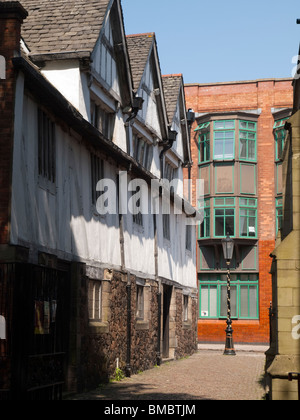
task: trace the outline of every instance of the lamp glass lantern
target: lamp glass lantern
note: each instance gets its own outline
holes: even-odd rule
[[[234,242],[232,238],[228,235],[227,235],[226,239],[223,239],[222,242],[224,258],[226,260],[227,264],[231,262],[233,255],[234,246]]]

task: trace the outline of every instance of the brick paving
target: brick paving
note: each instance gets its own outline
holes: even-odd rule
[[[131,400],[135,401],[142,400],[160,401],[175,400],[263,400],[266,391],[261,383],[264,371],[265,355],[261,352],[238,352],[236,356],[224,356],[220,351],[200,350],[191,357],[177,361],[171,361],[160,366],[125,379],[120,382],[115,382],[105,385],[94,391],[74,396],[70,400],[114,400],[118,401]]]

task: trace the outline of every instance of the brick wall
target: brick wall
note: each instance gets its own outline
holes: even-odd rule
[[[0,54],[5,58],[6,64],[6,78],[0,81],[0,177],[0,244],[4,244],[9,242],[9,230],[10,210],[11,188],[12,159],[14,124],[15,85],[16,76],[11,59],[20,51],[20,38],[21,24],[27,13],[18,2],[2,2],[0,5]]]
[[[269,341],[269,314],[268,309],[272,300],[272,285],[270,272],[271,264],[270,253],[274,250],[275,242],[276,204],[275,205],[276,189],[275,166],[275,146],[273,132],[274,120],[271,109],[292,108],[293,100],[292,79],[276,79],[274,80],[263,80],[244,82],[222,83],[203,85],[199,84],[185,85],[187,108],[192,108],[197,113],[205,113],[256,110],[260,110],[260,115],[258,119],[257,145],[258,209],[259,261],[260,287],[260,321],[236,321],[233,326],[235,341],[247,343],[254,342],[265,343]],[[225,336],[226,323],[222,321],[202,321],[198,321],[198,341],[217,342],[222,342]],[[191,145],[192,159],[194,163],[192,170],[192,179],[198,179],[198,140],[193,131],[197,125],[196,121],[192,130]]]

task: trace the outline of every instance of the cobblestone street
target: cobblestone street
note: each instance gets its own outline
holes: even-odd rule
[[[237,357],[223,356],[222,351],[205,349],[199,351],[189,358],[167,363],[118,382],[111,383],[92,392],[75,396],[70,399],[75,400],[148,400],[157,401],[171,400],[263,400],[265,393],[265,389],[261,383],[264,372],[265,356],[263,352],[247,351],[237,352]]]

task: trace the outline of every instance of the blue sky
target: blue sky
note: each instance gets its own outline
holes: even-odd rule
[[[300,17],[300,7],[299,0],[253,0],[249,1],[235,0],[212,0],[208,1],[200,0],[122,0],[126,34],[156,32],[162,74],[183,73],[185,83],[202,83],[249,80],[273,77],[291,77],[295,64],[291,61],[298,53],[300,38],[300,25],[296,25],[296,19]]]

